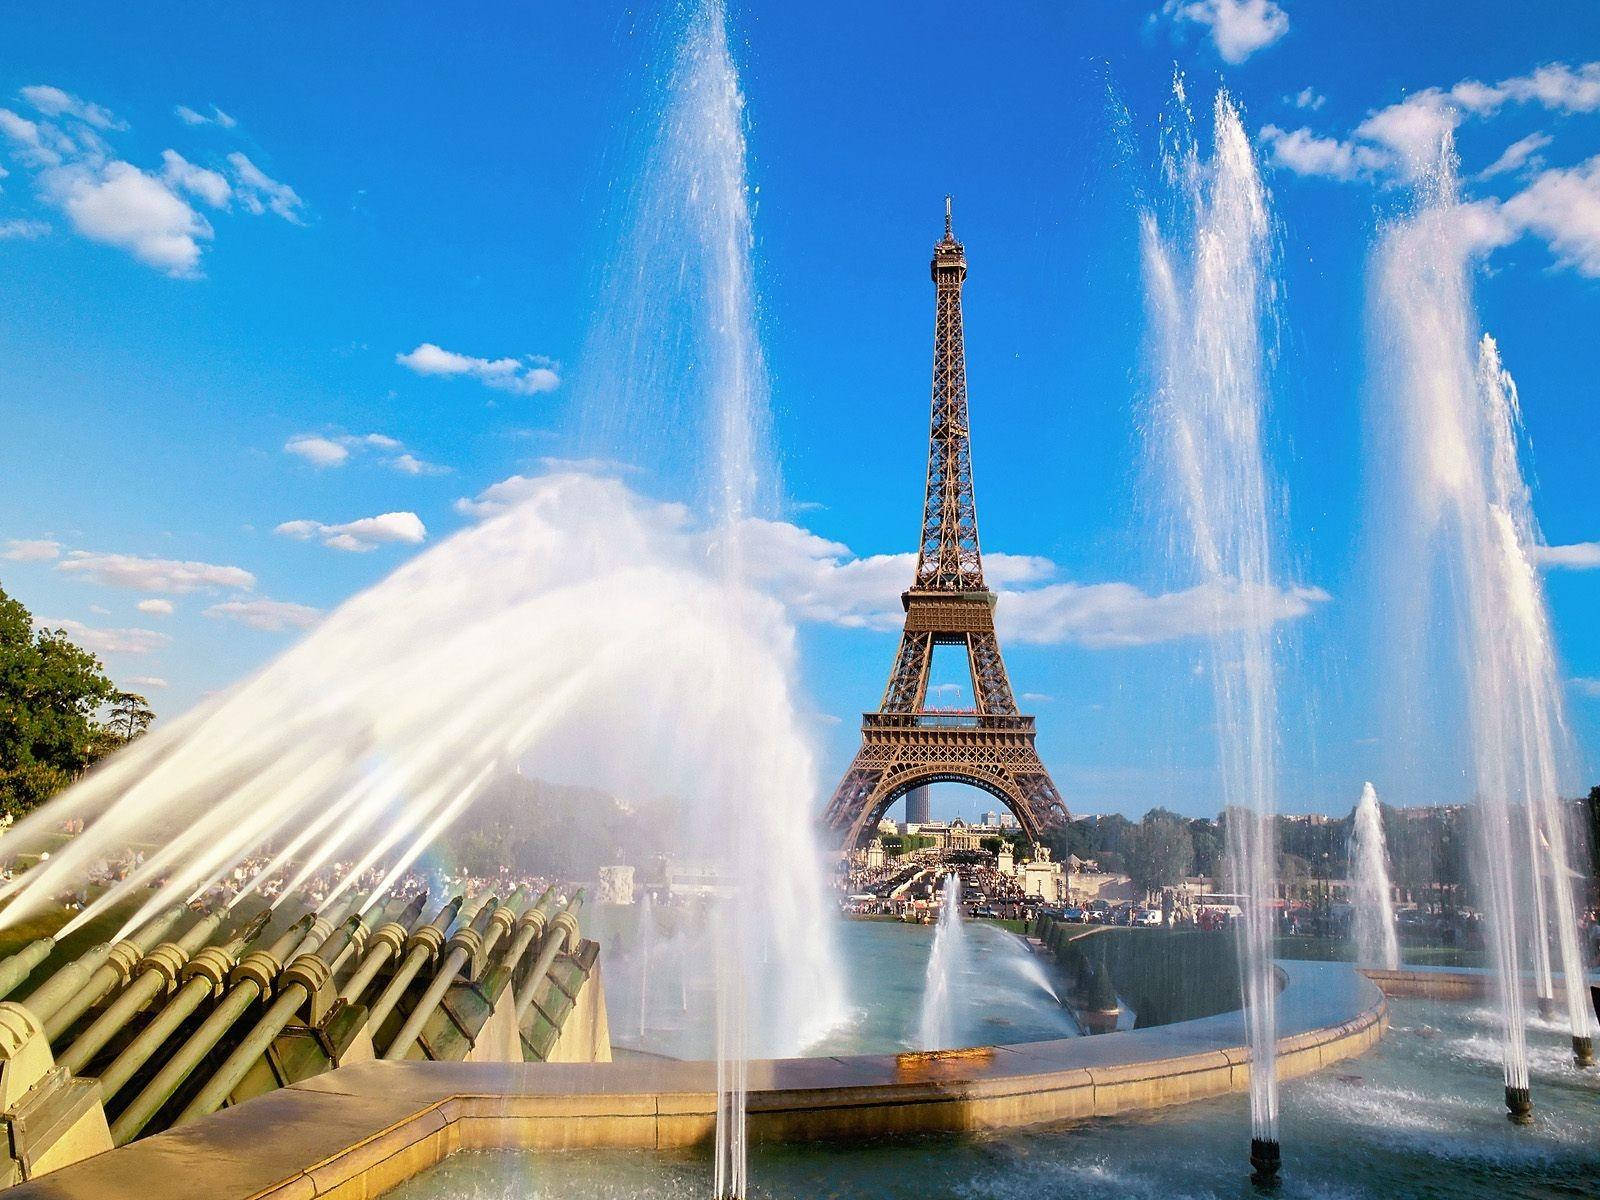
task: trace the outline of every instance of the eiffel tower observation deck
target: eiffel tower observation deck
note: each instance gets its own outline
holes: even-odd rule
[[[1018,710],[994,627],[995,595],[984,582],[974,494],[961,296],[968,268],[963,245],[953,235],[951,201],[947,196],[944,237],[935,245],[930,269],[935,288],[935,329],[928,467],[917,563],[911,586],[901,597],[907,615],[896,658],[878,710],[863,715],[861,747],[824,813],[823,824],[835,844],[847,848],[858,844],[893,803],[916,787],[937,782],[962,782],[991,793],[1014,813],[1025,832],[1036,840],[1047,827],[1067,820],[1067,810],[1035,748],[1035,718]],[[929,709],[927,699],[934,649],[942,644],[964,647],[971,676],[973,709],[958,711]]]

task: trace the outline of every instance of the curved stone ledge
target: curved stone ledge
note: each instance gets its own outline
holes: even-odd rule
[[[366,1062],[347,1066],[53,1173],[13,1190],[16,1199],[97,1200],[158,1195],[164,1200],[308,1200],[313,1197],[367,1200],[461,1149],[675,1148],[703,1144],[712,1136],[714,1111],[714,1064],[637,1059],[605,1064]],[[899,1134],[994,1129],[1131,1112],[1242,1090],[1250,1079],[1242,1015],[1236,1012],[1165,1027],[947,1053],[761,1060],[749,1064],[751,1135],[758,1140],[859,1139]],[[1285,962],[1280,997],[1280,1076],[1294,1077],[1363,1052],[1383,1036],[1387,1004],[1379,988],[1345,964]]]

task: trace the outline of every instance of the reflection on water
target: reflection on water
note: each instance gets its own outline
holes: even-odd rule
[[[1596,1136],[1600,1072],[1576,1073],[1559,1054],[1534,1054],[1531,1065],[1540,1100],[1531,1129],[1515,1129],[1502,1115],[1498,1062],[1477,1047],[1494,1044],[1498,1014],[1480,1008],[1403,999],[1391,1001],[1391,1032],[1373,1053],[1283,1086],[1284,1200],[1383,1200],[1421,1196],[1461,1200],[1500,1200],[1504,1197],[1595,1197],[1600,1191],[1600,1140]],[[1240,1200],[1252,1194],[1242,1171],[1245,1097],[1234,1096],[1168,1108],[1160,1112],[994,1135],[922,1137],[856,1145],[759,1147],[751,1158],[751,1196],[772,1198],[875,1197],[1113,1200],[1147,1197]],[[705,1159],[696,1154],[484,1152],[459,1155],[390,1195],[396,1200],[593,1200],[629,1197],[672,1200],[703,1195]],[[866,926],[892,955],[895,935],[917,933],[891,926]],[[1532,1028],[1531,1042],[1560,1048],[1561,1035]]]
[[[641,929],[635,910],[603,910],[585,931],[602,942],[608,1010],[616,1047],[696,1060],[711,1057],[709,947],[704,944],[706,924],[685,909],[660,907],[654,910],[648,930]],[[836,935],[842,958],[855,968],[847,984],[849,1006],[845,1020],[805,1052],[814,1055],[897,1052],[918,1047],[918,1026],[935,928],[894,922],[844,920]],[[1048,992],[1049,982],[1016,935],[986,922],[964,925],[967,945],[958,972],[949,981],[953,1044],[965,1046],[1045,1040],[1079,1035],[1075,1020]]]

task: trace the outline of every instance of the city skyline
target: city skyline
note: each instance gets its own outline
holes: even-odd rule
[[[924,268],[949,191],[971,266],[965,309],[980,530],[1014,686],[1039,719],[1039,749],[1073,812],[1217,811],[1196,597],[1172,581],[1143,466],[1138,216],[1155,197],[1175,65],[1199,113],[1221,82],[1240,101],[1275,198],[1281,281],[1272,450],[1288,528],[1277,612],[1292,653],[1285,686],[1283,808],[1344,813],[1369,777],[1391,803],[1468,800],[1464,755],[1424,794],[1390,794],[1384,765],[1401,753],[1379,721],[1381,599],[1367,588],[1365,269],[1377,221],[1402,210],[1417,140],[1454,125],[1479,238],[1478,309],[1520,385],[1548,589],[1582,767],[1592,774],[1600,744],[1600,506],[1593,497],[1596,284],[1600,271],[1600,66],[1570,56],[1583,16],[1544,4],[1439,46],[1428,38],[1442,4],[1357,22],[1266,2],[1010,11],[961,37],[970,78],[925,78],[957,9],[909,22],[869,13],[844,38],[822,11],[736,10],[756,205],[757,274],[786,502],[757,541],[762,579],[796,619],[824,786],[849,762],[859,712],[876,707],[911,573],[925,453],[932,299]],[[630,171],[635,145],[619,136],[666,52],[653,22],[578,14],[481,16],[449,59],[401,21],[363,15],[364,56],[348,58],[356,17],[270,18],[248,38],[198,17],[184,24],[147,78],[95,53],[70,4],[31,23],[0,89],[0,266],[13,304],[0,333],[0,407],[7,415],[0,584],[103,656],[120,684],[146,690],[164,720],[272,659],[325,611],[517,493],[516,478],[557,470],[614,473],[652,502],[686,500],[681,482],[649,462],[595,463],[577,412],[602,265],[618,244],[606,192]],[[280,80],[256,56],[292,43],[305,49]],[[128,13],[106,19],[147,51],[157,33]],[[355,149],[339,133],[359,114],[370,137]],[[955,131],[961,152],[940,153],[939,130]]]

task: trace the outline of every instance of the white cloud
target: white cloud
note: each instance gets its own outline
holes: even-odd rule
[[[230,129],[236,126],[237,120],[214,105],[209,116],[185,105],[177,105],[174,114],[185,124],[191,126],[199,126],[211,124]]]
[[[252,590],[256,584],[255,576],[242,568],[202,562],[140,557],[133,555],[73,551],[57,565],[57,570],[91,580],[101,585],[155,593],[185,594],[204,589]]]
[[[1369,176],[1387,164],[1387,156],[1371,147],[1337,139],[1320,137],[1304,127],[1289,131],[1269,123],[1261,129],[1259,137],[1270,150],[1272,163],[1301,175],[1347,180]]]
[[[402,511],[386,513],[341,524],[327,524],[310,520],[296,520],[283,523],[276,527],[275,533],[299,540],[320,539],[324,546],[350,552],[366,552],[386,543],[420,544],[426,537],[425,525],[415,513]]]
[[[50,117],[68,116],[103,130],[118,130],[127,128],[126,124],[118,120],[111,112],[100,105],[85,101],[58,88],[47,85],[33,85],[20,89],[20,95],[39,112]]]
[[[1278,622],[1304,617],[1330,598],[1320,588],[1300,586],[1247,590],[1237,586],[1215,585],[1156,595],[1127,583],[1074,584],[1050,581],[1060,574],[1056,564],[1041,556],[992,552],[984,556],[985,579],[1001,594],[996,616],[1006,640],[1039,644],[1076,644],[1092,648],[1135,646],[1208,635],[1218,623],[1231,630],[1257,621]],[[914,553],[856,556],[849,547],[789,522],[751,519],[741,528],[740,548],[751,585],[782,603],[796,620],[848,628],[892,632],[902,627],[905,615],[899,598],[914,576]],[[490,519],[521,503],[560,503],[562,478],[580,474],[572,471],[543,476],[511,476],[481,491],[476,498],[457,500],[456,511],[473,518]],[[700,562],[716,550],[717,532],[694,529],[687,509],[675,504],[653,504],[659,543]]]
[[[48,234],[51,228],[47,223],[41,221],[25,219],[0,220],[0,240],[14,239],[33,240]]]
[[[40,178],[50,200],[62,208],[80,235],[127,250],[142,261],[175,277],[197,277],[201,242],[214,236],[210,224],[163,181],[123,161],[113,161],[100,168],[79,164],[50,168]]]
[[[417,374],[428,376],[465,376],[475,378],[487,386],[516,394],[528,395],[551,391],[559,386],[560,378],[556,365],[549,360],[538,356],[529,356],[523,359],[508,357],[493,360],[469,356],[443,349],[436,344],[424,342],[412,351],[396,355],[396,362]]]
[[[1534,549],[1534,558],[1537,563],[1548,568],[1561,568],[1584,570],[1600,568],[1600,542],[1585,542],[1554,546],[1539,546]]]
[[[69,152],[76,152],[76,146],[63,135],[49,134],[51,127],[28,120],[10,109],[0,108],[0,131],[13,142],[13,153],[27,165],[38,168],[58,165],[62,160],[62,141]]]
[[[291,186],[270,178],[243,153],[234,152],[227,155],[227,160],[234,170],[238,196],[242,205],[253,214],[259,215],[268,209],[291,223],[302,224],[303,202]]]
[[[399,473],[416,476],[444,474],[449,472],[450,468],[423,460],[406,451],[389,461],[388,465]]]
[[[213,605],[204,610],[203,615],[212,619],[227,619],[261,631],[276,632],[292,628],[304,628],[314,624],[320,615],[319,610],[303,604],[265,599],[247,601],[231,601]]]
[[[1326,97],[1308,85],[1295,95],[1283,97],[1285,102],[1303,110],[1315,111],[1321,109],[1326,101]]]
[[[1289,29],[1288,14],[1273,0],[1167,0],[1162,11],[1179,22],[1188,21],[1208,27],[1213,43],[1223,60],[1232,64],[1242,63],[1252,54],[1282,38]]]
[[[169,149],[163,152],[163,179],[173,187],[190,192],[214,208],[225,208],[232,196],[232,190],[225,177],[218,172],[192,164],[174,150]]]
[[[1500,209],[1515,230],[1533,233],[1545,241],[1561,266],[1571,267],[1587,277],[1600,277],[1600,154],[1577,166],[1543,171],[1523,190],[1504,201]]]
[[[133,676],[126,679],[126,684],[130,687],[138,687],[148,689],[164,689],[169,686],[167,680],[159,677],[149,676]]]
[[[316,467],[335,467],[344,465],[351,455],[348,447],[341,442],[318,435],[303,434],[291,437],[282,448],[287,452],[297,456]]]
[[[1535,132],[1513,142],[1490,166],[1479,172],[1477,179],[1484,180],[1505,173],[1515,172],[1527,165],[1538,165],[1543,162],[1536,152],[1551,144],[1553,138],[1541,132]]]
[[[343,467],[355,453],[371,451],[379,456],[382,464],[402,474],[416,476],[448,473],[450,468],[426,461],[407,450],[402,442],[388,435],[377,433],[361,435],[326,435],[306,433],[294,435],[284,444],[284,450],[301,458],[317,468]]]
[[[1248,588],[1235,584],[1207,584],[1176,592],[1153,595],[1125,582],[1084,585],[1063,583],[1027,591],[1006,593],[995,613],[1002,639],[1017,643],[1053,644],[1070,643],[1096,648],[1139,646],[1206,636],[1216,629],[1235,630],[1301,618],[1331,598],[1320,588],[1299,586]]]
[[[1593,698],[1600,698],[1600,678],[1588,677],[1575,677],[1568,681],[1573,689],[1581,695]]]
[[[61,549],[59,542],[43,539],[11,539],[6,542],[6,549],[0,556],[6,560],[22,562],[51,560],[59,557]]]
[[[136,606],[139,611],[151,615],[168,616],[174,612],[174,605],[168,600],[156,598],[148,598],[138,602]]]
[[[138,655],[151,653],[166,646],[172,640],[166,634],[139,628],[94,628],[72,619],[40,619],[36,623],[40,628],[63,631],[73,642],[95,654],[107,654],[116,653]]]

